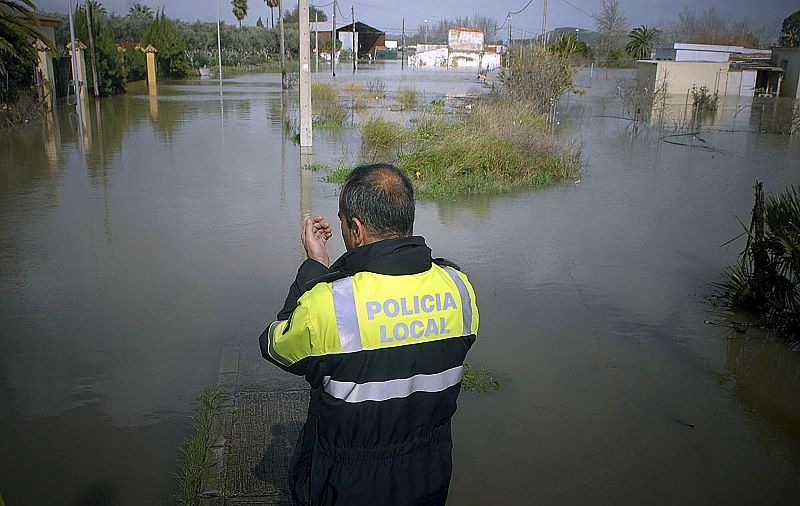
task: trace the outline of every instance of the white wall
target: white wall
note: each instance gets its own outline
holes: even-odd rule
[[[452,51],[463,52],[481,52],[484,48],[484,32],[468,30],[462,30],[451,28],[448,33],[448,45]]]

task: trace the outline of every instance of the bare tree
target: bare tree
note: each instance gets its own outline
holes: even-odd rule
[[[604,58],[607,57],[610,49],[624,45],[623,40],[628,31],[629,26],[627,18],[623,12],[618,0],[601,0],[601,12],[595,13],[596,27],[599,33],[598,50],[597,55]]]
[[[749,18],[729,18],[723,19],[713,6],[700,13],[685,7],[678,15],[678,19],[669,25],[667,31],[667,37],[674,42],[729,45],[737,45],[753,47],[758,45],[760,39],[755,34]]]
[[[486,43],[493,43],[497,37],[497,23],[495,19],[490,17],[481,15],[477,13],[471,16],[460,16],[450,19],[444,19],[434,23],[420,23],[417,29],[417,36],[418,42],[425,39],[426,30],[429,43],[443,43],[447,42],[448,38],[449,29],[458,27],[471,28],[478,28],[482,30]]]

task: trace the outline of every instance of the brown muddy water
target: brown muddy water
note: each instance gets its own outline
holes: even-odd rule
[[[419,204],[416,232],[426,236],[435,253],[460,263],[476,287],[483,325],[468,362],[492,370],[503,382],[499,392],[462,395],[454,425],[455,463],[450,504],[800,504],[800,354],[768,336],[703,324],[706,319],[722,321],[707,301],[710,286],[742,246],[720,247],[741,231],[735,217],[748,217],[754,179],[763,179],[769,192],[800,182],[800,136],[758,135],[746,107],[735,106],[689,142],[694,148],[660,141],[665,132],[628,122],[614,89],[621,73],[595,74],[591,89],[584,72],[577,83],[587,88],[586,97],[572,96],[560,104],[557,131],[582,143],[584,167],[579,181],[531,192]],[[129,94],[88,104],[82,140],[74,112],[62,107],[44,124],[0,133],[0,492],[7,504],[137,505],[170,503],[180,441],[188,433],[192,402],[203,386],[214,384],[224,343],[241,344],[244,381],[257,382],[270,365],[260,359],[256,337],[279,308],[300,259],[299,223],[306,210],[336,218],[337,188],[300,167],[300,152],[283,129],[283,111],[295,107],[293,100],[282,101],[276,74],[229,78],[220,89],[215,81],[159,83],[157,97],[133,86]],[[477,88],[474,73],[405,69],[391,64],[366,67],[355,77],[342,71],[338,81],[383,79],[390,94],[401,85],[416,87],[424,101]],[[313,161],[324,163],[358,155],[358,131],[316,132]],[[334,236],[332,257],[344,251],[340,236]]]

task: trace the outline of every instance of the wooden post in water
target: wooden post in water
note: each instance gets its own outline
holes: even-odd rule
[[[752,213],[752,244],[753,274],[756,279],[765,274],[769,259],[763,244],[764,239],[765,227],[763,182],[757,180],[754,186],[754,205]]]
[[[404,67],[405,52],[404,48],[405,44],[405,19],[403,16],[402,21],[402,25],[401,46],[400,50],[401,56],[401,69],[405,68]]]

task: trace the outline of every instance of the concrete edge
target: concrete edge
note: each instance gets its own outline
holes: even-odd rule
[[[217,436],[215,441],[207,451],[206,458],[210,471],[208,479],[202,484],[200,495],[200,506],[224,506],[226,499],[223,487],[225,472],[225,450],[231,431],[233,419],[232,411],[237,393],[239,367],[240,345],[228,344],[223,347],[218,378],[217,386],[222,392],[222,398],[219,415],[215,422],[214,432]]]

